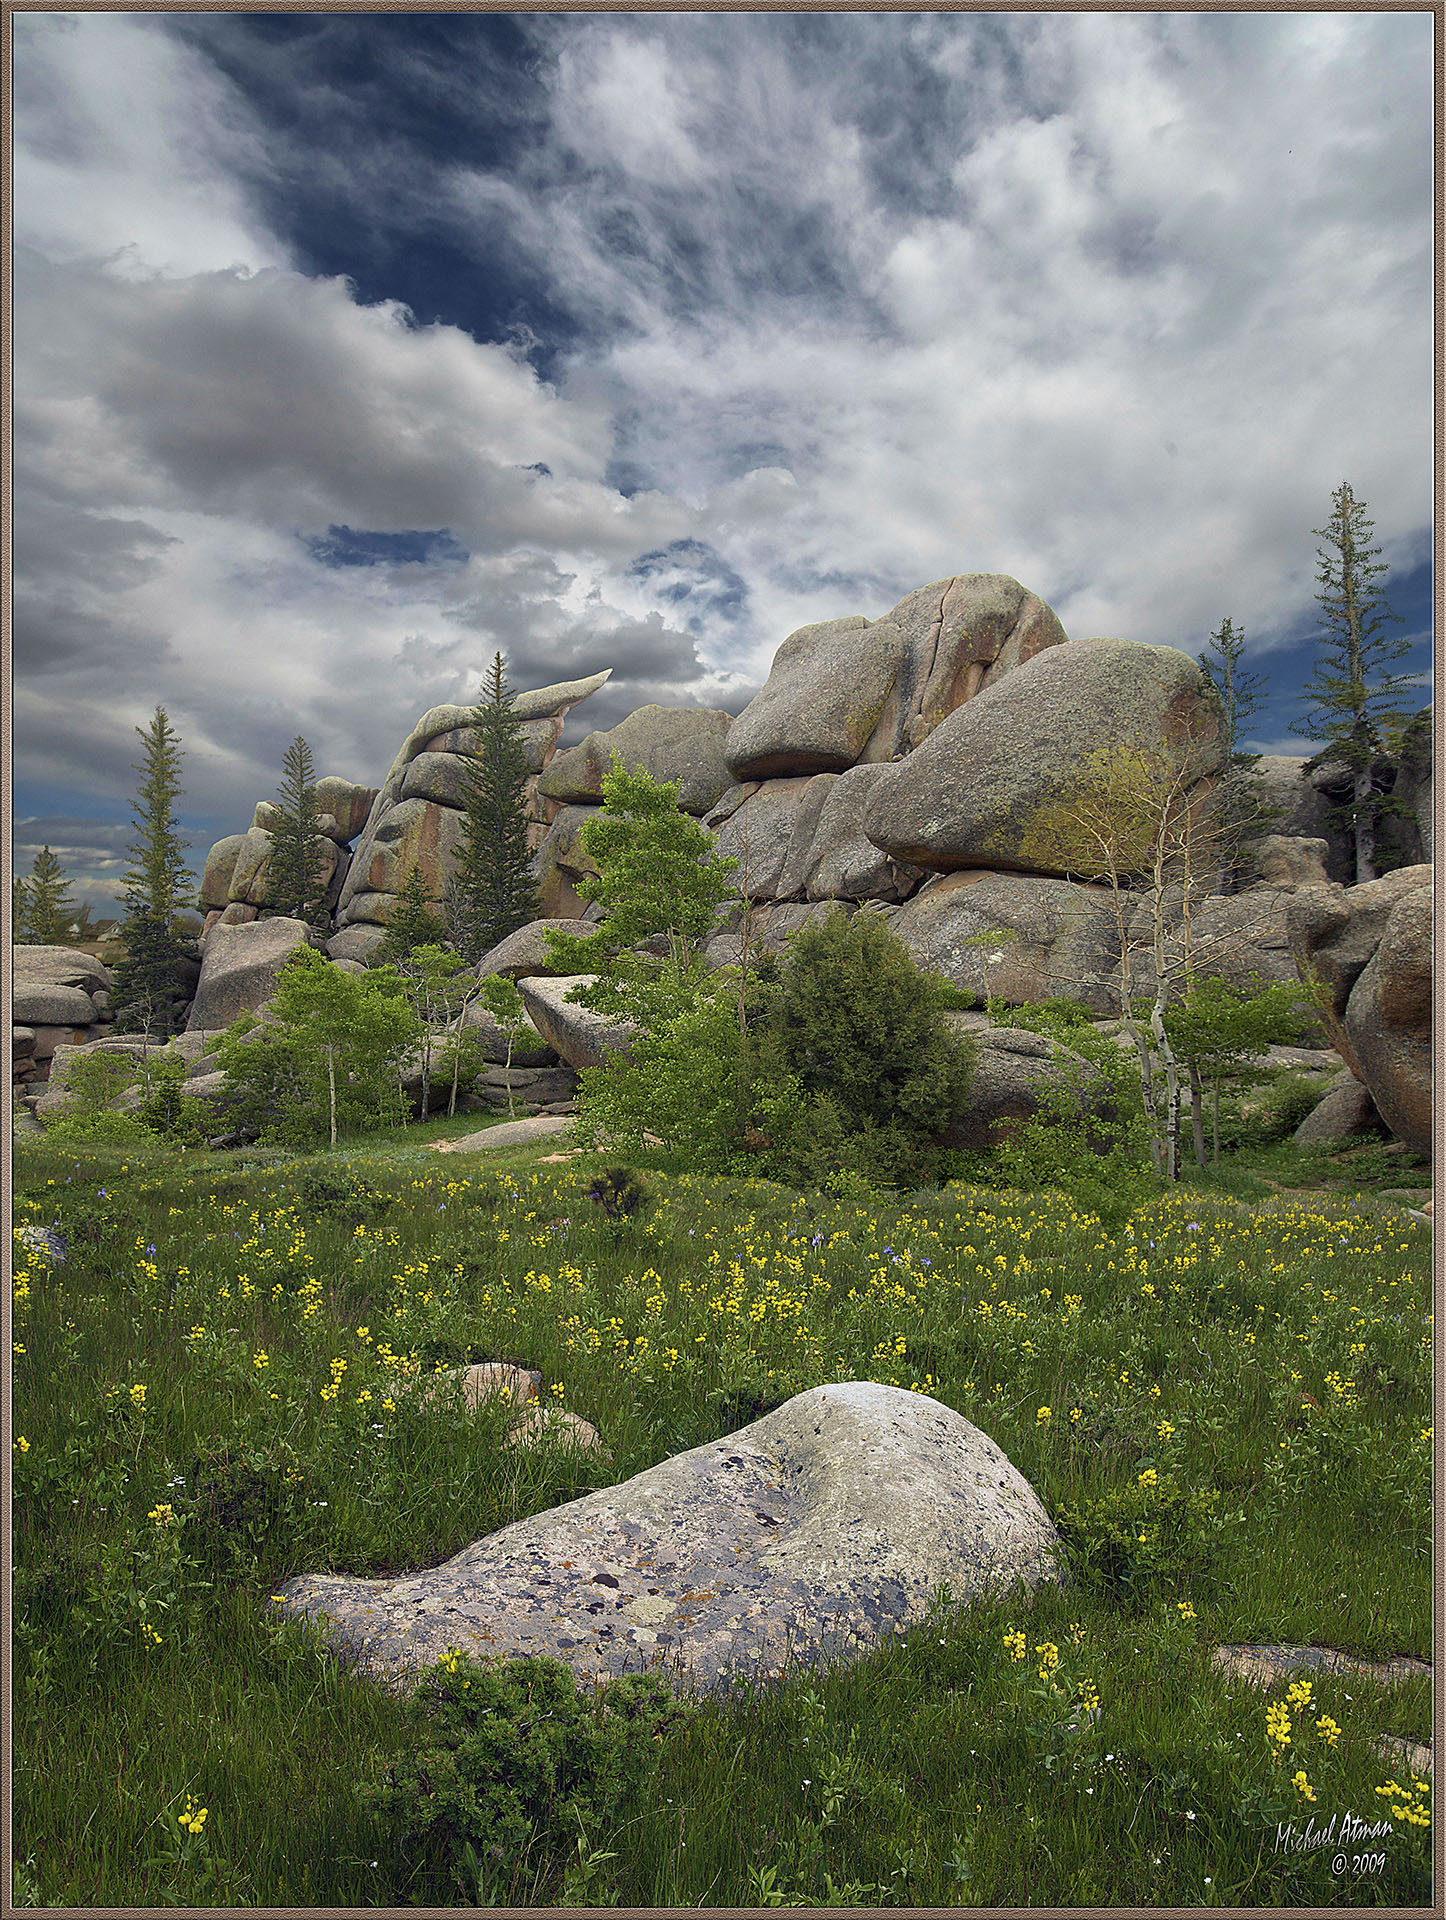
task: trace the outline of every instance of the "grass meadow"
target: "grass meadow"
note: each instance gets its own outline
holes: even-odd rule
[[[1111,1231],[1064,1195],[947,1186],[914,1194],[827,1194],[643,1168],[650,1204],[615,1223],[587,1195],[600,1159],[544,1160],[556,1148],[438,1157],[438,1124],[313,1155],[15,1143],[13,1318],[15,1902],[48,1906],[1399,1906],[1431,1903],[1431,1784],[1383,1739],[1430,1741],[1431,1687],[1319,1671],[1269,1689],[1228,1680],[1211,1658],[1219,1644],[1321,1644],[1363,1657],[1431,1656],[1432,1295],[1429,1229],[1352,1179],[1350,1161],[1282,1156],[1164,1193]],[[440,1561],[480,1536],[735,1429],[807,1386],[868,1378],[933,1395],[991,1434],[1038,1492],[1070,1551],[1068,1585],[961,1606],[942,1593],[931,1620],[848,1669],[802,1669],[774,1686],[699,1705],[656,1746],[647,1787],[599,1820],[546,1823],[481,1860],[417,1838],[360,1792],[425,1738],[403,1703],[342,1668],[309,1629],[271,1617],[274,1585],[299,1571],[402,1572]],[[503,1413],[420,1391],[436,1368],[487,1358],[540,1368],[543,1394],[597,1426],[611,1459],[551,1448],[502,1448]],[[1288,1833],[1354,1815],[1372,1834],[1350,1845],[1292,1848]],[[64,1236],[63,1264],[29,1245],[28,1226]]]

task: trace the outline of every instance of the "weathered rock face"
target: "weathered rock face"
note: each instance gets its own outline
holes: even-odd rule
[[[557,977],[558,969],[548,960],[547,937],[548,932],[586,936],[595,930],[591,923],[574,918],[542,918],[531,922],[505,939],[484,955],[477,968],[478,976],[505,975],[513,979],[542,976]]]
[[[404,742],[373,801],[336,902],[337,931],[359,922],[387,926],[397,894],[413,861],[418,864],[435,898],[441,898],[455,867],[462,839],[462,802],[467,764],[464,756],[475,750],[474,709],[453,704],[435,707],[423,715]],[[570,708],[606,684],[610,669],[588,677],[518,694],[513,701],[514,716],[522,723],[529,759],[539,770],[547,764]]]
[[[914,591],[879,621],[869,622],[858,615],[801,628],[780,647],[765,687],[734,723],[728,738],[727,761],[735,779],[769,779],[887,761],[919,744],[948,714],[1028,657],[1067,638],[1057,619],[1045,604],[1006,575],[961,575]]]
[[[238,857],[247,838],[246,834],[233,834],[224,838],[213,845],[206,856],[199,893],[199,901],[203,911],[220,910],[229,903],[231,885]]]
[[[393,1581],[305,1575],[284,1584],[279,1611],[314,1619],[373,1680],[399,1688],[454,1646],[477,1658],[549,1653],[592,1682],[650,1666],[664,1671],[679,1690],[723,1690],[736,1673],[773,1678],[791,1663],[857,1657],[927,1616],[931,1596],[944,1581],[960,1601],[1022,1580],[1030,1588],[1063,1575],[1058,1538],[1034,1492],[993,1442],[962,1416],[924,1396],[866,1381],[813,1388],[741,1431],[662,1462],[627,1481],[501,1529],[434,1569]]]
[[[611,771],[615,753],[629,771],[641,769],[660,783],[679,783],[678,806],[694,815],[705,815],[732,783],[723,752],[732,717],[720,710],[644,705],[611,730],[591,733],[580,745],[554,758],[536,783],[539,798],[548,802],[602,803],[602,778]]]
[[[1299,890],[1289,902],[1287,925],[1289,952],[1302,981],[1315,974],[1324,982],[1330,998],[1320,1014],[1331,1043],[1359,1078],[1366,1079],[1345,1019],[1352,990],[1380,943],[1393,908],[1406,895],[1430,884],[1432,869],[1427,864],[1395,871],[1351,889],[1334,885]]]
[[[273,995],[280,972],[295,950],[309,943],[309,930],[304,922],[281,915],[240,926],[214,926],[208,939],[197,990],[187,1023],[187,1031],[224,1029],[245,1013],[256,1013]]]
[[[1425,1158],[1432,1154],[1431,1120],[1432,868],[1424,864],[1393,872],[1359,886],[1304,889],[1292,897],[1288,923],[1291,954],[1303,979],[1313,972],[1324,982],[1330,999],[1320,1013],[1332,1043],[1370,1092],[1376,1109],[1395,1134]]]
[[[613,1053],[626,1053],[637,1031],[632,1023],[615,1021],[568,1000],[573,989],[590,985],[597,976],[583,975],[554,978],[536,977],[520,978],[517,983],[526,1011],[536,1031],[565,1064],[575,1069],[602,1066]]]
[[[740,861],[733,882],[758,899],[778,899],[795,837],[806,848],[809,844],[829,787],[807,776],[767,780],[718,827],[715,842],[717,853]]]
[[[1375,1107],[1394,1134],[1424,1158],[1432,1155],[1432,1078],[1431,1065],[1432,973],[1432,887],[1427,882],[1404,894],[1392,908],[1379,944],[1354,984],[1345,1010],[1344,1025]]]
[[[1101,877],[1099,850],[1071,819],[1067,796],[1083,762],[1095,751],[1122,746],[1150,750],[1166,743],[1187,753],[1190,778],[1203,781],[1218,773],[1224,761],[1220,708],[1197,662],[1177,649],[1102,639],[1075,642],[1037,654],[948,716],[870,795],[861,821],[866,836],[894,859],[939,870],[986,867],[1088,880]]]
[[[1075,999],[1100,1016],[1117,1012],[1114,984],[1121,952],[1113,898],[1106,888],[1027,875],[974,870],[938,876],[909,899],[891,922],[892,928],[922,967],[943,975],[961,989],[1015,1004],[1058,996]]]
[[[62,946],[37,944],[12,947],[12,1088],[30,1098],[46,1083],[56,1051],[83,1044],[109,1031],[111,974],[107,967],[83,951]]]
[[[1342,1084],[1333,1087],[1327,1092],[1296,1129],[1292,1137],[1295,1144],[1301,1146],[1322,1145],[1342,1139],[1380,1132],[1384,1129],[1369,1092],[1347,1069]]]
[[[965,1108],[952,1121],[945,1139],[948,1146],[985,1153],[997,1147],[1020,1123],[1051,1107],[1051,1097],[1067,1096],[1068,1110],[1109,1118],[1112,1108],[1109,1083],[1097,1069],[1068,1047],[1024,1029],[998,1027],[972,1031],[977,1049],[977,1065]]]
[[[1261,838],[1250,847],[1254,876],[1267,887],[1291,891],[1300,887],[1331,884],[1327,869],[1330,847],[1326,839],[1271,834]]]

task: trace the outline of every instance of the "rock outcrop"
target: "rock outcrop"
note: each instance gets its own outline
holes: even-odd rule
[[[1302,979],[1319,978],[1326,989],[1321,1017],[1332,1043],[1370,1093],[1374,1106],[1395,1134],[1425,1158],[1431,1156],[1432,868],[1425,864],[1400,869],[1352,888],[1333,886],[1304,889],[1292,897],[1288,920],[1290,950]]]
[[[386,927],[409,869],[416,864],[434,898],[441,898],[455,865],[462,836],[461,802],[467,757],[475,751],[474,708],[445,704],[423,715],[404,742],[377,794],[361,831],[336,905],[337,931],[359,922]],[[587,677],[515,695],[512,712],[523,725],[532,773],[529,784],[529,803],[534,802],[536,777],[548,765],[568,712],[606,683],[610,669]]]
[[[85,951],[57,945],[33,944],[12,947],[12,1087],[24,1096],[33,1097],[47,1084],[57,1049],[84,1045],[108,1032],[112,1016],[109,1001],[112,979],[109,969]]]
[[[305,922],[282,915],[240,926],[214,925],[205,947],[200,979],[187,1022],[187,1031],[225,1029],[244,1014],[258,1012],[274,994],[281,971],[294,952],[310,943],[310,931]]]
[[[614,1053],[626,1053],[637,1029],[629,1022],[612,1020],[570,1000],[571,991],[594,983],[595,975],[557,977],[529,977],[518,980],[518,988],[532,1025],[563,1062],[575,1069],[599,1067]]]
[[[1048,1116],[1052,1095],[1065,1097],[1070,1108],[1108,1120],[1113,1112],[1110,1084],[1097,1068],[1061,1043],[1024,1029],[995,1027],[972,1031],[977,1049],[977,1064],[965,1106],[952,1120],[944,1140],[951,1147],[987,1153],[1000,1145],[1023,1122],[1044,1111]],[[1101,1132],[1101,1150],[1108,1144]]]
[[[646,1667],[662,1671],[679,1691],[725,1692],[735,1677],[765,1679],[830,1658],[852,1660],[924,1620],[941,1583],[961,1602],[1022,1580],[1030,1590],[1063,1574],[1058,1538],[1037,1496],[992,1440],[962,1416],[928,1397],[868,1381],[814,1387],[737,1433],[665,1460],[627,1481],[502,1528],[437,1567],[395,1580],[307,1575],[282,1584],[277,1611],[313,1620],[375,1682],[402,1689],[453,1647],[478,1659],[545,1653],[568,1663],[581,1680],[597,1683]]]
[[[1198,663],[1177,649],[1099,638],[1039,652],[949,715],[870,794],[861,820],[865,836],[892,858],[934,869],[985,868],[1087,880],[1103,877],[1100,848],[1076,819],[1070,792],[1090,755],[1111,748],[1177,749],[1186,756],[1187,780],[1198,783],[1220,772],[1224,758],[1220,707]],[[1125,872],[1130,871],[1128,849],[1119,848]]]
[[[589,734],[580,745],[555,757],[537,781],[536,792],[542,802],[601,803],[603,777],[612,770],[615,754],[628,771],[642,770],[661,783],[678,782],[678,805],[693,815],[705,815],[733,782],[723,755],[732,718],[720,710],[644,705],[611,730]]]
[[[889,761],[915,747],[951,712],[1042,649],[1065,643],[1065,631],[1046,604],[1006,575],[971,574],[940,581],[911,593],[879,621],[856,615],[799,628],[778,650],[766,686],[732,725],[725,751],[735,780],[766,779],[842,770],[858,764]]]

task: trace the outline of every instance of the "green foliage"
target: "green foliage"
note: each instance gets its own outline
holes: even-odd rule
[[[105,1049],[96,1049],[72,1056],[66,1064],[64,1087],[72,1095],[75,1109],[80,1112],[93,1113],[111,1107],[123,1092],[140,1079],[140,1068],[127,1053]]]
[[[112,970],[111,1004],[116,1032],[145,1032],[164,1039],[184,1029],[191,995],[186,964],[199,958],[194,943],[174,930],[173,926],[146,913],[127,919],[123,932],[125,953]]]
[[[317,825],[319,814],[314,767],[308,743],[299,734],[287,749],[283,762],[283,776],[276,802],[278,817],[272,827],[266,903],[270,913],[298,918],[316,930],[324,930],[329,923],[326,902],[327,884],[320,878],[326,842]]]
[[[1135,1479],[1064,1505],[1051,1515],[1069,1556],[1072,1576],[1083,1589],[1136,1601],[1156,1593],[1201,1591],[1209,1565],[1211,1546],[1219,1527],[1220,1494],[1215,1489],[1180,1486],[1169,1473],[1159,1475],[1157,1484],[1143,1486]]]
[[[258,1134],[265,1144],[302,1145],[346,1131],[360,1132],[397,1124],[404,1116],[404,1103],[396,1082],[401,1057],[420,1035],[421,1021],[407,1002],[404,983],[391,968],[376,968],[356,977],[333,965],[317,950],[305,945],[294,953],[283,968],[263,1022],[246,1015],[227,1030],[216,1048],[216,1061],[228,1076],[227,1118],[234,1130]]]
[[[1218,883],[1223,893],[1234,893],[1238,882],[1237,861],[1242,840],[1267,832],[1281,812],[1269,804],[1257,768],[1261,756],[1240,750],[1243,725],[1262,705],[1261,690],[1269,683],[1266,675],[1243,671],[1244,636],[1227,617],[1208,641],[1208,649],[1197,658],[1220,702],[1225,722],[1226,775],[1211,797],[1211,816],[1219,853]]]
[[[185,1145],[201,1145],[217,1129],[206,1102],[185,1095],[182,1090],[190,1074],[190,1063],[182,1056],[163,1053],[147,1061],[144,1072],[147,1090],[136,1110],[136,1117],[154,1134]]]
[[[118,1144],[142,1143],[153,1137],[150,1129],[136,1113],[106,1109],[92,1112],[66,1113],[48,1123],[46,1130],[47,1138],[57,1143]]]
[[[1346,481],[1332,495],[1334,511],[1326,528],[1314,531],[1328,546],[1317,550],[1320,616],[1324,630],[1314,674],[1303,689],[1308,708],[1290,729],[1326,744],[1312,762],[1341,761],[1353,771],[1351,799],[1332,810],[1333,823],[1351,831],[1355,841],[1357,884],[1375,877],[1374,848],[1376,824],[1391,804],[1388,795],[1376,786],[1374,762],[1383,745],[1383,732],[1405,722],[1407,711],[1400,698],[1412,685],[1411,677],[1390,672],[1390,665],[1409,656],[1409,640],[1386,630],[1402,618],[1391,611],[1375,581],[1388,570],[1377,558],[1381,547],[1368,544],[1375,525]]]
[[[1160,1185],[1148,1158],[1148,1137],[1137,1071],[1130,1055],[1108,1034],[1100,1032],[1077,1002],[1055,998],[1009,1009],[1007,1024],[1040,1034],[1066,1047],[1106,1082],[1105,1098],[1089,1098],[1085,1068],[1061,1058],[1055,1080],[1042,1086],[1039,1110],[1015,1124],[993,1154],[959,1153],[950,1157],[954,1176],[982,1185],[1032,1192],[1053,1189],[1067,1193],[1078,1209],[1096,1214],[1107,1231],[1117,1231],[1130,1214],[1156,1195]]]
[[[1220,1134],[1220,1094],[1223,1086],[1245,1084],[1267,1076],[1249,1062],[1275,1044],[1298,1044],[1301,1038],[1301,1019],[1309,998],[1296,982],[1257,983],[1254,991],[1243,990],[1217,974],[1191,984],[1183,996],[1164,1010],[1164,1025],[1174,1052],[1187,1068],[1191,1090],[1197,1163],[1205,1165],[1202,1112],[1203,1092],[1208,1083],[1212,1098],[1213,1161],[1218,1165]]]
[[[78,936],[76,909],[70,897],[70,883],[57,856],[45,844],[35,856],[29,880],[17,877],[14,883],[12,898],[14,916],[13,940],[19,944],[67,944]]]
[[[121,931],[125,952],[113,971],[111,1002],[117,1031],[148,1031],[165,1037],[183,1028],[189,993],[185,963],[198,959],[194,943],[181,932],[177,916],[194,901],[194,880],[185,866],[185,844],[176,828],[174,807],[180,792],[180,746],[163,707],[158,707],[148,729],[135,729],[144,746],[143,759],[134,766],[141,779],[132,807],[138,838],[126,849],[134,865],[127,870],[122,898],[126,909]]]
[[[604,909],[595,933],[585,936],[548,932],[548,962],[564,974],[596,973],[597,982],[577,994],[578,1002],[599,1012],[636,1019],[648,1028],[690,1006],[705,975],[699,951],[713,927],[719,905],[734,896],[730,878],[738,863],[715,853],[711,834],[677,806],[678,783],[659,783],[642,770],[627,772],[615,754],[613,768],[603,779],[604,807],[581,828],[581,843],[601,871],[579,882],[578,892]],[[651,941],[657,950],[643,954],[633,950]]]
[[[601,1170],[587,1191],[587,1198],[601,1209],[608,1219],[617,1223],[636,1215],[650,1202],[652,1195],[647,1185],[638,1174],[625,1165],[614,1165]]]
[[[637,1802],[658,1766],[661,1741],[693,1716],[660,1676],[626,1674],[588,1698],[579,1697],[570,1668],[549,1657],[532,1657],[488,1667],[456,1654],[446,1657],[408,1699],[407,1714],[417,1745],[362,1788],[364,1802],[400,1834],[409,1851],[420,1848],[434,1862],[462,1870],[461,1890],[479,1904],[502,1904],[509,1877],[531,1845],[557,1852],[574,1844],[580,1827],[593,1830]]]
[[[473,719],[478,751],[467,771],[462,836],[457,869],[449,895],[449,933],[454,945],[474,965],[502,940],[538,916],[540,910],[528,837],[526,806],[527,756],[513,711],[513,696],[504,676],[502,654],[497,653]]]
[[[133,818],[139,838],[126,849],[133,864],[125,876],[126,927],[138,917],[154,920],[169,928],[175,915],[195,901],[195,883],[185,864],[186,847],[176,828],[174,805],[181,792],[180,777],[181,749],[164,708],[158,706],[148,729],[135,729],[143,744],[143,758],[132,767],[142,777],[133,806]]]
[[[447,936],[443,917],[437,910],[419,863],[413,862],[398,894],[384,938],[377,950],[375,958],[377,964],[403,964],[418,946],[442,947]],[[456,962],[459,968],[466,963],[459,954]]]
[[[765,988],[757,1042],[772,1164],[784,1178],[798,1176],[818,1185],[835,1169],[847,1168],[880,1183],[921,1183],[938,1163],[937,1139],[966,1098],[976,1060],[972,1043],[948,1030],[932,976],[924,974],[880,915],[834,911],[821,922],[803,927],[786,949],[776,986]]]
[[[645,1151],[651,1134],[667,1156],[700,1172],[720,1173],[738,1167],[745,1117],[744,1044],[730,982],[715,976],[700,981],[695,999],[675,1013],[656,1019],[652,1031],[640,1034],[630,1043],[631,1061],[616,1054],[601,1067],[584,1069],[579,1076],[577,1138],[587,1144],[607,1143],[635,1155]],[[669,968],[665,965],[652,985],[659,996],[669,991]]]

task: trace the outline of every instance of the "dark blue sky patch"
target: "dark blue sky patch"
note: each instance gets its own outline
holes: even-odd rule
[[[359,530],[333,524],[324,536],[305,537],[303,543],[316,560],[328,567],[423,564],[461,564],[468,556],[448,530],[389,532]]]
[[[532,363],[547,380],[580,331],[500,217],[480,210],[465,220],[450,200],[448,181],[458,168],[508,177],[522,169],[549,134],[544,58],[522,16],[478,14],[294,15],[169,15],[167,31],[196,44],[233,83],[265,130],[264,154],[245,176],[261,212],[306,274],[348,278],[362,304],[400,301],[421,325],[453,325],[489,344],[535,335]]]

